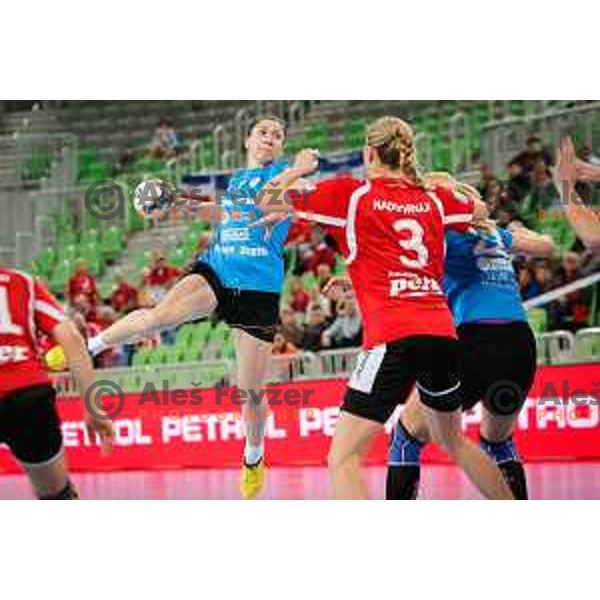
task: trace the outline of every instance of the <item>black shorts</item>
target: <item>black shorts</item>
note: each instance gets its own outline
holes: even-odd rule
[[[515,322],[504,324],[465,324],[458,327],[460,346],[461,391],[463,410],[471,410],[478,402],[483,401],[485,407],[494,414],[505,416],[511,415],[521,410],[533,383],[537,365],[537,353],[535,337],[527,322]]]
[[[357,365],[349,383],[342,410],[353,415],[384,424],[389,420],[397,406],[406,402],[416,384],[419,390],[421,401],[430,408],[444,412],[452,412],[460,408],[461,403],[458,361],[459,345],[455,339],[443,337],[425,336],[415,336],[384,345],[362,352],[358,359]]]
[[[274,293],[233,289],[224,287],[218,275],[206,262],[196,261],[185,274],[198,274],[205,278],[216,296],[218,304],[216,315],[230,326],[241,330],[258,339],[268,342],[273,342],[279,317],[280,294]]]
[[[56,409],[56,393],[51,385],[38,385],[16,391],[0,399],[0,443],[6,443],[16,459],[22,463],[33,465],[44,463],[54,458],[62,451],[62,437],[59,418]]]

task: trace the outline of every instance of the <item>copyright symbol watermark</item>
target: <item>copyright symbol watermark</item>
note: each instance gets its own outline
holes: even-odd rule
[[[95,418],[99,420],[110,420],[118,416],[123,408],[125,399],[123,391],[119,385],[112,381],[108,380],[101,380],[96,382],[88,388],[84,399],[85,405],[89,413]],[[116,397],[116,401],[112,401],[102,404],[101,399],[106,396]]]
[[[485,394],[483,402],[485,407],[491,412],[499,416],[510,416],[521,410],[525,401],[525,394],[523,390],[520,386],[513,382],[505,380],[506,381],[498,381],[488,388]]]
[[[88,212],[94,217],[99,220],[110,220],[123,215],[125,204],[125,194],[121,186],[114,181],[106,180],[102,180],[94,183],[87,188],[84,200],[85,206]]]

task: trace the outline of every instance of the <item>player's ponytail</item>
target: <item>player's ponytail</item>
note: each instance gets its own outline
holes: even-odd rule
[[[398,118],[389,116],[378,119],[369,126],[367,132],[367,145],[375,149],[382,165],[394,171],[400,171],[404,177],[416,184],[423,186],[423,182],[417,170],[416,153],[413,130],[406,122]]]

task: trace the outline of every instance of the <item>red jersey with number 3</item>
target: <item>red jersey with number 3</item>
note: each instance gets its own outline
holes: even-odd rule
[[[0,267],[0,399],[13,391],[26,387],[51,383],[48,375],[39,357],[40,352],[38,334],[42,333],[51,335],[54,328],[66,318],[61,305],[43,285],[25,273]]]
[[[364,345],[367,349],[404,338],[423,335],[456,337],[456,330],[442,288],[445,255],[444,228],[449,226],[458,227],[472,221],[473,201],[465,197],[459,197],[446,188],[423,189],[404,180],[386,179],[360,180],[344,177],[319,182],[308,196],[301,210],[306,212],[305,217],[316,222],[334,236],[346,260],[364,324]]]

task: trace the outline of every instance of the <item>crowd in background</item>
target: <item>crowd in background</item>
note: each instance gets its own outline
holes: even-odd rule
[[[338,292],[333,298],[322,293],[337,269],[338,261],[334,242],[319,229],[308,224],[296,223],[291,228],[286,249],[287,277],[273,351],[277,356],[292,356],[299,353],[361,346],[362,325],[355,299],[351,291]],[[559,194],[552,179],[553,156],[537,136],[527,139],[526,147],[506,165],[506,172],[503,179],[484,164],[480,170],[479,191],[486,200],[492,217],[503,226],[517,221],[530,228],[539,230],[541,211],[562,210]],[[76,269],[68,283],[66,294],[71,313],[87,337],[95,335],[132,310],[155,305],[182,274],[181,270],[169,264],[162,252],[155,252],[148,267],[133,277],[117,272],[111,295],[100,299],[95,280],[84,260],[78,261]],[[553,260],[516,257],[514,264],[523,300],[528,300],[600,270],[600,259],[584,251],[583,246],[576,240],[574,246]],[[549,330],[564,329],[573,331],[590,325],[595,309],[595,289],[591,287],[567,295],[545,306]],[[175,343],[175,330],[149,336],[135,344],[109,350],[98,357],[98,367],[129,366],[135,349]],[[169,120],[162,120],[157,129],[149,152],[156,156],[166,157],[177,148],[177,137]],[[590,146],[581,149],[581,159],[600,164],[600,160]],[[594,203],[598,190],[586,185],[578,188],[588,202]],[[199,237],[198,251],[202,252],[210,242],[210,233]]]
[[[342,292],[326,297],[323,290],[333,275],[338,259],[330,243],[321,231],[307,225],[295,224],[290,232],[286,255],[290,276],[287,280],[273,351],[275,355],[293,355],[300,351],[317,352],[321,350],[361,346],[362,324],[352,291]],[[170,264],[162,252],[154,252],[149,266],[134,276],[117,271],[111,293],[105,298],[100,297],[96,280],[90,271],[88,263],[84,260],[77,261],[75,270],[68,282],[65,297],[71,314],[86,337],[94,336],[131,311],[156,305],[184,272]],[[175,343],[176,330],[167,330],[147,337],[135,343],[111,349],[97,357],[97,366],[102,368],[130,366],[134,352],[138,349]],[[202,253],[210,244],[210,233],[199,234],[198,253]]]
[[[536,231],[552,232],[552,221],[561,220],[564,207],[561,201],[559,191],[554,183],[551,169],[554,163],[553,153],[544,146],[540,137],[531,135],[522,151],[509,161],[503,177],[493,172],[488,165],[481,165],[478,189],[487,202],[492,218],[504,226],[516,222]],[[546,292],[559,288],[585,276],[600,270],[600,259],[586,250],[573,233],[572,244],[570,238],[566,248],[561,248],[560,255],[552,259],[528,259],[524,257],[517,257],[514,263],[523,300],[530,300]],[[547,314],[547,329],[575,331],[590,325],[595,318],[595,297],[599,291],[594,286],[569,294],[543,307]],[[597,205],[600,198],[600,187],[581,182],[577,186],[577,191],[589,205]],[[581,146],[579,157],[584,161],[600,164],[600,159],[595,154],[590,144]],[[571,233],[570,225],[564,219],[564,229]]]

